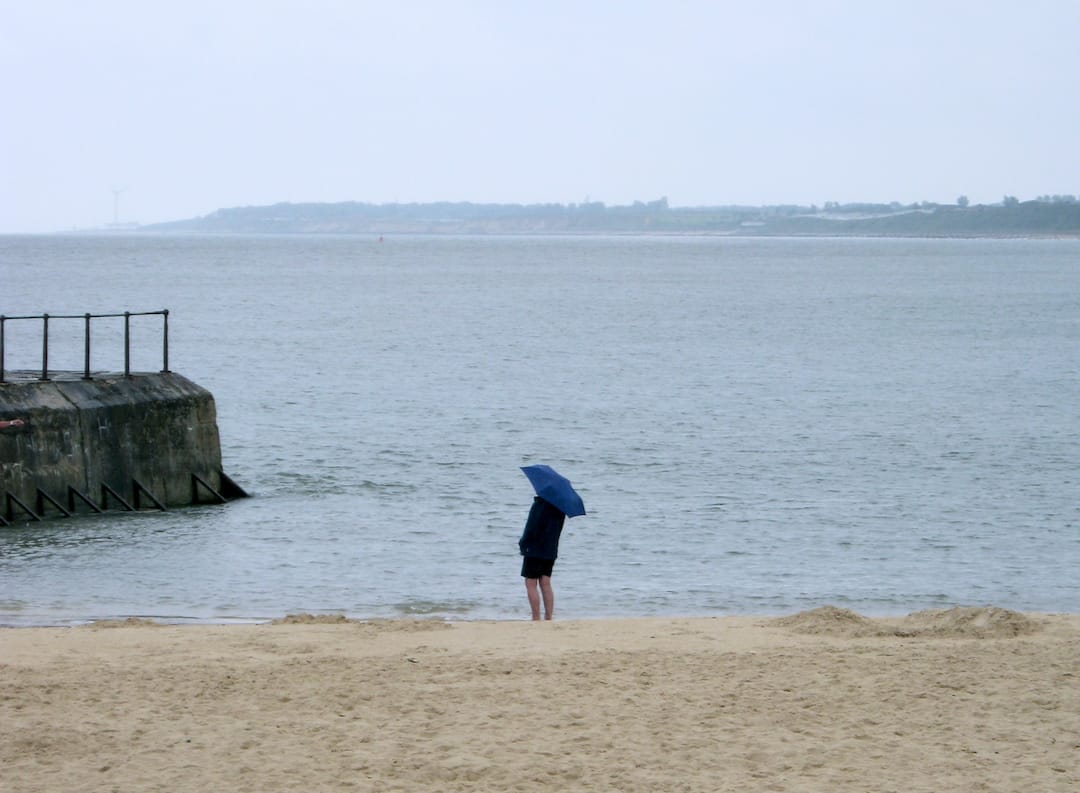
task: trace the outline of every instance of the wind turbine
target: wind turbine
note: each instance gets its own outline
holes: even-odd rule
[[[127,189],[125,188],[117,188],[112,188],[113,198],[113,204],[114,214],[112,226],[117,228],[119,225],[119,195]]]

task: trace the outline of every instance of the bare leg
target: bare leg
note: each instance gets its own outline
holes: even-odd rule
[[[532,620],[537,621],[540,619],[540,607],[541,597],[538,589],[539,579],[529,578],[524,579],[532,617]]]
[[[542,576],[539,580],[540,588],[542,595],[546,620],[553,620],[553,615],[555,602],[553,590],[550,576]]]

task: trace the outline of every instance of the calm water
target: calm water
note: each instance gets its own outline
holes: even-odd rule
[[[298,611],[339,611],[361,617],[425,614],[455,618],[521,618],[527,613],[515,544],[532,496],[522,465],[545,461],[573,479],[590,513],[568,522],[555,575],[559,616],[772,614],[835,603],[871,615],[962,604],[1080,613],[1080,420],[1080,242],[662,238],[214,237],[121,236],[0,237],[0,313],[52,314],[170,309],[170,367],[214,392],[226,471],[255,497],[218,507],[64,520],[0,530],[0,623],[31,624],[131,615],[200,620],[262,619]],[[40,367],[39,326],[28,322],[8,325],[7,368]],[[50,325],[52,366],[81,369],[81,322]],[[160,319],[137,321],[133,368],[160,369]],[[94,369],[122,369],[119,326],[95,328]]]

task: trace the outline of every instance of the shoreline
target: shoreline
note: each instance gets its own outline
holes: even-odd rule
[[[1015,231],[952,233],[883,233],[840,231],[758,233],[724,230],[665,230],[553,231],[450,231],[420,230],[378,231],[372,230],[350,231],[302,230],[281,231],[231,230],[166,230],[145,228],[128,230],[97,229],[76,229],[30,232],[2,232],[0,237],[103,237],[107,236],[191,238],[204,237],[258,237],[262,238],[291,237],[405,238],[410,237],[443,238],[533,238],[537,237],[566,238],[642,237],[657,238],[706,238],[775,240],[780,239],[809,240],[844,240],[1003,241],[1080,241],[1080,231]]]
[[[289,613],[279,616],[214,616],[210,617],[148,614],[126,614],[80,617],[59,617],[42,621],[18,621],[12,613],[0,618],[0,635],[7,630],[88,628],[97,626],[120,627],[217,627],[263,625],[287,623],[360,624],[384,624],[394,622],[442,622],[450,625],[481,623],[504,624],[530,620],[525,612],[511,616],[474,616],[415,613],[352,615],[342,611],[329,611]],[[1048,617],[1080,617],[1080,612],[1066,611],[1027,611],[994,606],[950,606],[930,607],[911,612],[864,613],[831,604],[797,613],[785,612],[756,613],[752,612],[633,614],[607,614],[556,618],[558,622],[593,622],[647,620],[691,620],[736,619],[781,620],[801,615],[819,615],[826,612],[842,612],[854,619],[867,620],[887,624],[901,624],[923,614],[974,612],[1004,612],[1033,618]]]
[[[932,791],[964,789],[1067,791],[1080,787],[1080,657],[1080,614],[1026,614],[990,607],[919,612],[899,618],[867,618],[843,609],[826,607],[783,617],[638,617],[532,623],[526,620],[448,622],[432,619],[350,620],[332,615],[291,615],[265,624],[165,625],[135,618],[76,626],[0,630],[0,762],[10,791],[133,789],[170,791],[336,789],[367,791],[652,790]]]

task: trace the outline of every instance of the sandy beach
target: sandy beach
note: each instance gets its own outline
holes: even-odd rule
[[[177,626],[135,620],[67,628],[0,629],[0,788],[7,793],[38,791],[792,791],[1074,791],[1080,788],[1080,616],[1020,614],[996,608],[956,609],[874,620],[828,607],[781,618],[618,619],[537,623],[522,622],[348,621],[341,617],[298,615],[261,625]]]

